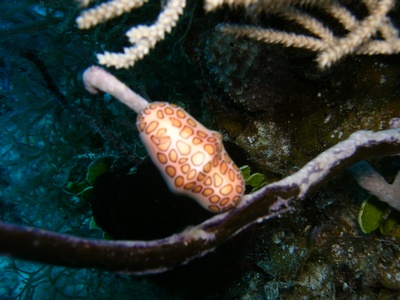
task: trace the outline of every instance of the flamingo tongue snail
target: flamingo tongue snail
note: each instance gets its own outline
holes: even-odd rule
[[[208,129],[198,122],[188,113],[178,106],[164,102],[153,102],[138,114],[137,123],[140,133],[141,140],[146,147],[152,160],[159,169],[172,191],[194,198],[200,205],[214,213],[221,212],[236,206],[239,202],[244,192],[244,181],[240,171],[231,159],[223,146],[220,133]]]
[[[99,90],[110,94],[138,113],[137,120],[137,126],[140,133],[140,137],[148,152],[150,157],[161,173],[168,186],[173,192],[191,197],[195,200],[204,208],[215,213],[225,211],[234,207],[239,203],[244,193],[245,185],[241,172],[229,156],[223,146],[221,134],[215,131],[210,130],[205,127],[184,110],[176,105],[165,102],[157,102],[149,103],[131,90],[112,75],[99,67],[92,66],[86,70],[83,76],[86,88],[90,93],[95,93]]]

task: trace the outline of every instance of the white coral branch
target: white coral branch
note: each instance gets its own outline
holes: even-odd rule
[[[267,43],[279,43],[287,47],[294,47],[308,49],[317,53],[317,63],[321,69],[330,67],[334,63],[348,55],[355,54],[394,54],[400,52],[400,40],[398,32],[387,15],[394,6],[396,0],[361,0],[370,14],[360,21],[344,6],[337,0],[304,1],[298,0],[267,0],[263,1],[249,0],[206,0],[206,10],[213,10],[224,4],[234,7],[242,5],[253,18],[262,12],[269,14],[274,14],[295,22],[307,30],[317,38],[305,35],[254,26],[240,25],[227,25],[219,27],[222,32],[240,36],[246,36]],[[319,20],[305,12],[308,6],[314,6],[328,13],[339,22],[349,32],[343,37],[337,36]],[[382,40],[375,38],[380,33]]]
[[[107,93],[111,95],[127,106],[133,110],[138,113],[141,111],[149,104],[148,101],[143,98],[139,95],[134,92],[128,87],[120,81],[115,77],[100,67],[96,66],[91,66],[85,71],[83,75],[83,79],[86,90],[93,94],[97,94],[99,90],[100,91]]]
[[[149,0],[114,0],[109,2],[101,4],[98,6],[87,10],[82,12],[80,16],[76,20],[77,25],[81,29],[87,29],[95,26],[100,23],[107,21],[122,14],[130,11],[135,8],[141,7],[145,3]],[[80,0],[82,6],[87,6],[90,1],[84,1]]]
[[[362,161],[357,164],[349,169],[351,173],[361,187],[368,191],[371,194],[377,197],[382,201],[385,202],[400,212],[400,172],[398,172],[392,184],[390,184],[374,169],[365,161]]]
[[[166,33],[170,33],[173,27],[175,27],[180,15],[183,14],[183,10],[186,4],[186,0],[169,0],[167,4],[157,19],[155,23],[150,26],[140,25],[131,29],[126,33],[132,46],[124,48],[124,53],[107,52],[97,55],[100,64],[117,68],[127,68],[133,66],[135,62],[143,58],[160,41],[164,39]],[[82,12],[76,21],[79,28],[86,29],[95,26],[99,23],[121,15],[143,5],[147,0],[114,0]]]

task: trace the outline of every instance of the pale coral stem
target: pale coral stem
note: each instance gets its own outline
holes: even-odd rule
[[[100,91],[107,93],[111,95],[127,106],[133,110],[138,113],[144,109],[149,103],[146,99],[143,98],[139,95],[134,92],[128,87],[120,81],[114,76],[107,72],[103,68],[96,66],[91,66],[84,72],[83,77],[84,84],[86,89],[92,94],[96,94]]]

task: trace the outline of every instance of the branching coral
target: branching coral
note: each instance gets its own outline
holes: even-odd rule
[[[268,29],[257,26],[232,25],[226,24],[220,26],[219,30],[224,33],[239,36],[246,36],[266,43],[281,44],[287,47],[294,47],[308,49],[317,53],[317,63],[320,68],[326,68],[349,54],[392,54],[400,52],[400,40],[398,31],[393,25],[387,14],[394,6],[396,0],[370,1],[362,1],[367,8],[369,15],[362,20],[358,20],[349,10],[338,1],[329,0],[325,1],[222,1],[206,0],[206,10],[214,10],[224,4],[231,6],[243,5],[251,16],[256,16],[263,12],[277,15],[287,20],[294,21],[313,35],[306,35],[272,29]],[[333,31],[319,20],[297,6],[297,5],[319,8],[338,21],[348,33],[342,37],[334,35]],[[383,39],[376,38],[379,33]]]
[[[371,194],[377,197],[382,201],[385,202],[400,212],[400,171],[396,176],[392,184],[390,184],[375,170],[365,161],[362,161],[350,168],[350,171],[359,184]]]
[[[295,200],[303,199],[329,179],[334,177],[351,165],[359,161],[375,155],[391,155],[400,153],[400,129],[391,129],[379,132],[359,131],[353,134],[347,139],[322,153],[293,175],[287,177],[282,180],[268,185],[253,194],[246,195],[235,209],[217,215],[199,225],[187,229],[182,232],[163,239],[146,242],[140,241],[109,241],[84,239],[43,230],[2,223],[0,223],[0,254],[47,263],[76,267],[92,267],[116,271],[140,274],[161,272],[202,256],[211,251],[220,244],[252,225],[272,218],[292,209]]]
[[[296,173],[282,180],[266,186],[253,194],[245,195],[240,203],[233,209],[219,214],[200,224],[166,238],[147,242],[139,241],[110,241],[85,239],[29,227],[0,223],[0,254],[47,263],[83,268],[89,267],[140,274],[160,272],[188,262],[207,253],[212,251],[222,243],[244,230],[253,224],[270,219],[292,209],[297,200],[302,200],[328,180],[334,177],[351,165],[363,159],[377,155],[390,155],[400,153],[400,129],[392,129],[384,131],[376,132],[361,131],[355,133],[346,140],[327,150],[306,165]],[[115,5],[119,1],[112,1]]]
[[[400,212],[400,170],[397,174],[392,184],[390,184],[374,169],[365,161],[362,161],[349,168],[350,172],[362,188],[366,189],[369,193],[377,197],[382,201],[385,202]],[[390,126],[393,128],[400,128],[400,118],[393,118],[390,122]]]
[[[133,46],[125,48],[123,53],[118,53],[106,52],[97,56],[100,63],[107,66],[113,66],[117,68],[127,68],[133,65],[136,61],[141,59],[155,46],[157,42],[164,39],[166,33],[169,33],[176,24],[186,4],[186,0],[169,0],[163,10],[154,24],[150,26],[146,26],[140,25],[129,30],[126,34],[130,42]],[[122,15],[124,12],[128,12],[135,8],[141,7],[147,0],[130,1],[122,0],[114,0],[102,4],[94,8],[84,11],[76,21],[79,28],[84,29],[96,26],[99,23],[107,21],[112,18]],[[83,6],[87,6],[91,0],[78,0]]]
[[[223,24],[218,27],[221,32],[238,36],[245,36],[268,43],[281,44],[287,47],[295,47],[307,49],[317,53],[317,62],[320,68],[326,68],[349,54],[394,54],[400,52],[400,40],[398,31],[388,16],[389,11],[395,6],[395,0],[365,0],[361,1],[367,9],[368,15],[360,21],[347,7],[336,0],[308,1],[290,0],[286,1],[272,0],[268,1],[242,0],[205,0],[204,7],[206,12],[214,11],[227,4],[230,8],[244,7],[249,16],[255,19],[262,13],[279,16],[287,20],[295,22],[308,31],[311,35],[301,34],[256,26]],[[113,66],[117,68],[128,68],[145,55],[155,46],[157,42],[164,39],[165,33],[169,33],[176,24],[186,4],[185,0],[170,0],[154,24],[150,26],[138,26],[133,28],[126,33],[133,47],[124,48],[124,53],[113,53],[107,52],[98,55],[99,63],[108,66]],[[114,0],[83,12],[80,17],[76,20],[79,28],[84,29],[89,28],[143,5],[147,1],[142,0],[132,1]],[[322,21],[307,12],[307,8],[317,8],[334,18],[348,33],[342,37],[338,36]],[[91,0],[78,0],[83,6],[87,6]]]

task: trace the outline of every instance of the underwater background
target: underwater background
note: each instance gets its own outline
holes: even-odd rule
[[[134,113],[107,95],[90,95],[82,84],[82,72],[91,65],[97,64],[96,53],[121,50],[127,43],[125,33],[131,26],[152,22],[158,15],[163,3],[151,0],[141,8],[89,30],[78,30],[75,20],[81,10],[73,0],[0,0],[0,155],[0,221],[36,227],[87,238],[150,239],[164,237],[211,217],[194,204],[170,210],[157,202],[160,197],[171,197],[157,174],[147,162],[146,151],[139,140]],[[323,72],[316,67],[313,53],[226,35],[216,31],[215,26],[222,22],[246,22],[249,18],[244,12],[223,10],[205,14],[201,2],[189,0],[177,27],[146,56],[129,69],[110,69],[112,73],[145,98],[154,101],[167,101],[178,104],[206,126],[222,133],[228,151],[239,167],[247,164],[252,174],[258,174],[248,192],[293,173],[318,154],[360,129],[387,130],[389,119],[400,116],[400,56],[349,56]],[[204,258],[160,275],[133,276],[92,269],[69,268],[29,262],[7,257],[0,257],[0,299],[396,299],[400,298],[400,217],[386,205],[376,204],[348,173],[343,173],[300,203],[289,213],[249,228]],[[383,175],[391,183],[400,169],[399,157],[372,158],[370,164]],[[380,223],[373,229],[361,228],[362,209],[374,202]],[[399,3],[390,16],[395,26],[400,27]],[[272,18],[259,21],[292,29],[291,24],[280,24],[280,20]],[[356,5],[354,12],[362,16],[365,12]],[[111,198],[118,206],[110,206]]]

